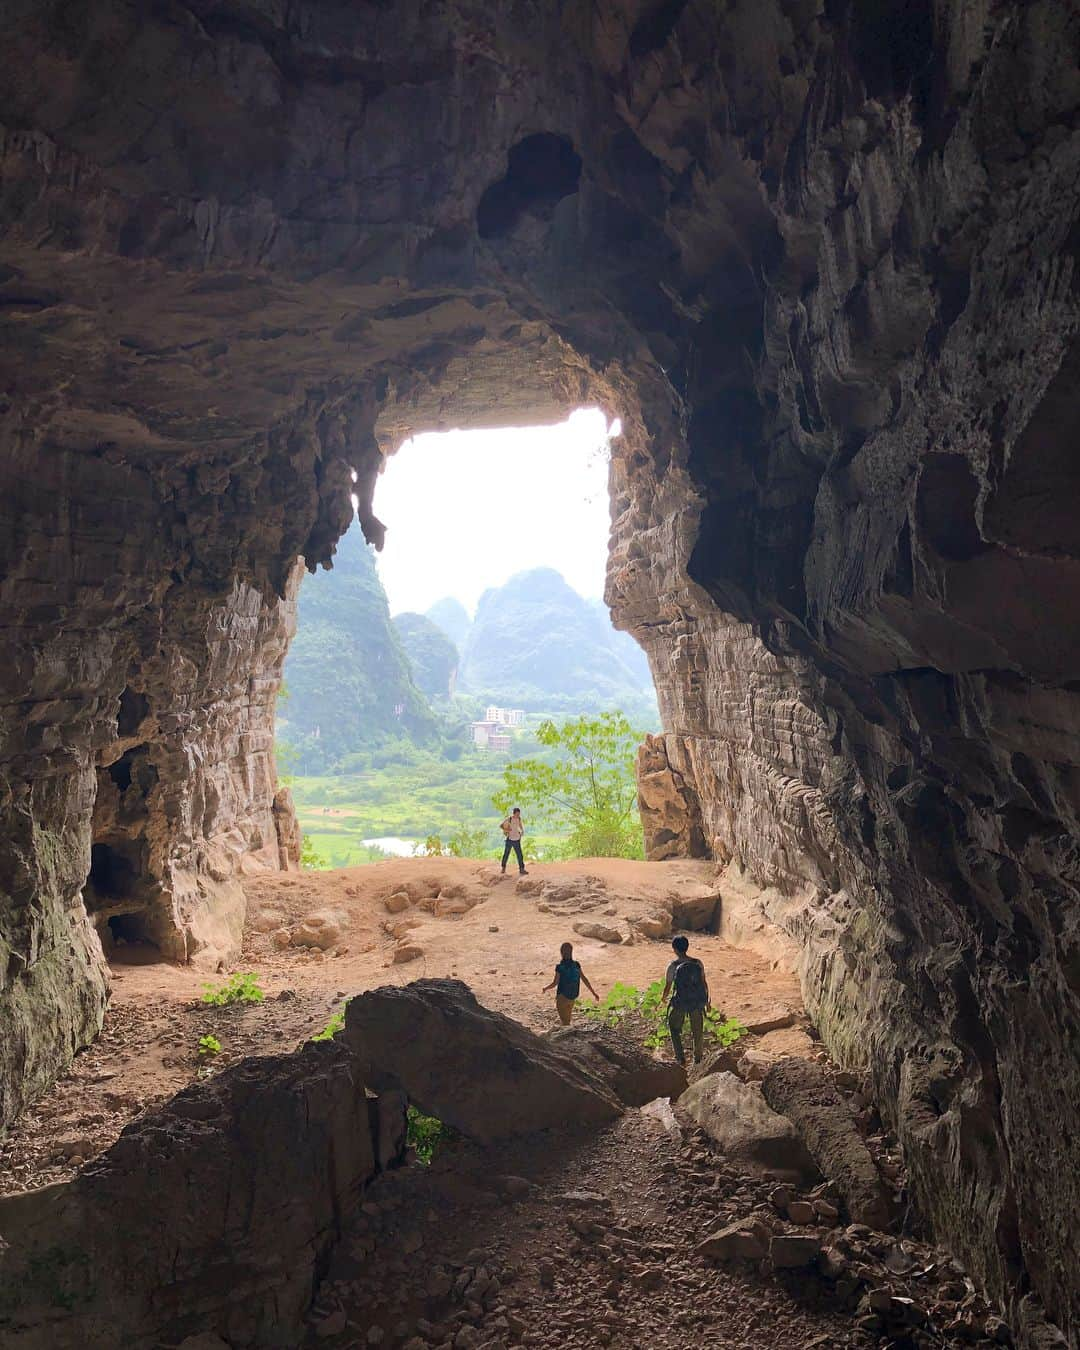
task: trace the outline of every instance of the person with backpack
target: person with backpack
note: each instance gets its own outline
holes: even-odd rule
[[[670,1002],[667,1020],[675,1057],[678,1063],[685,1064],[686,1059],[682,1033],[685,1022],[689,1018],[694,1050],[694,1062],[699,1063],[703,1056],[704,1018],[711,1001],[704,968],[701,961],[688,955],[689,942],[685,936],[679,935],[671,942],[676,955],[667,970],[662,1002]]]
[[[560,950],[561,959],[555,968],[555,978],[544,988],[543,993],[556,988],[556,1008],[562,1024],[569,1025],[574,1004],[580,993],[580,985],[582,981],[599,1003],[599,996],[585,975],[579,963],[573,959],[573,945],[567,942],[561,945]]]
[[[516,853],[520,875],[527,875],[524,863],[521,841],[524,833],[524,826],[519,807],[515,807],[510,815],[501,822],[500,828],[505,838],[505,845],[502,859],[501,872],[505,875],[507,862],[512,850]]]

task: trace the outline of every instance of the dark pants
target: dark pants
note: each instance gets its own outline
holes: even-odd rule
[[[512,849],[516,854],[520,871],[525,872],[521,841],[507,838],[505,844],[502,860],[502,868],[505,870]]]
[[[704,1009],[688,1010],[672,1006],[668,1014],[668,1025],[676,1060],[681,1064],[685,1063],[685,1051],[682,1039],[682,1032],[685,1021],[689,1018],[693,1041],[695,1062],[700,1062],[703,1053]]]

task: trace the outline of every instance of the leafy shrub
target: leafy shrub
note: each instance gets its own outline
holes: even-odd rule
[[[412,1105],[407,1110],[406,1135],[407,1144],[414,1149],[418,1161],[429,1166],[440,1143],[449,1136],[450,1132],[448,1127],[435,1117],[425,1115]]]
[[[303,869],[310,870],[326,870],[329,866],[328,861],[321,855],[316,852],[314,845],[309,835],[303,834],[300,858],[300,864]]]
[[[198,1043],[198,1054],[199,1058],[204,1060],[212,1058],[221,1053],[222,1047],[221,1042],[212,1034],[202,1035]]]
[[[264,992],[257,982],[256,972],[237,972],[230,976],[224,983],[217,987],[209,983],[204,983],[201,1001],[205,1004],[220,1007],[239,1003],[244,1004],[261,1003],[265,998]]]
[[[666,1016],[667,1008],[663,1001],[663,982],[655,981],[644,992],[631,985],[617,981],[598,1004],[580,1004],[580,1010],[584,1015],[593,1017],[610,1026],[618,1026],[629,1020],[631,1024],[636,1023],[645,1048],[652,1049],[660,1048],[668,1039]],[[705,1016],[705,1040],[721,1047],[729,1046],[747,1033],[745,1027],[735,1018],[725,1018],[715,1010],[708,1010]]]
[[[456,829],[447,842],[447,850],[451,856],[462,858],[480,858],[490,851],[490,845],[488,841],[488,832],[481,828],[473,829],[462,822]]]
[[[318,1042],[331,1040],[345,1027],[345,1010],[344,1006],[332,1015],[327,1024],[321,1031],[313,1035],[310,1039]]]

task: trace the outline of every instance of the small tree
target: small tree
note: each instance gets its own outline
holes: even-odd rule
[[[541,745],[557,753],[553,763],[531,758],[512,762],[504,768],[505,789],[494,798],[495,806],[504,813],[515,805],[532,808],[549,828],[567,832],[570,856],[614,856],[642,858],[643,842],[637,803],[635,764],[637,746],[642,738],[621,712],[568,720],[560,726],[549,720],[541,724],[536,734]]]

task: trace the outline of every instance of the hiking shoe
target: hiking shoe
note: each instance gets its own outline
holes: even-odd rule
[[[528,875],[527,870],[523,868],[519,870],[519,875],[524,876]]]

